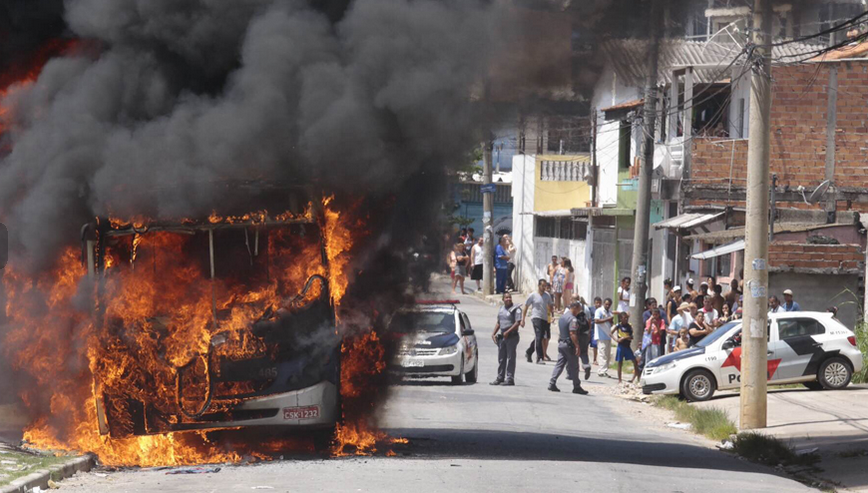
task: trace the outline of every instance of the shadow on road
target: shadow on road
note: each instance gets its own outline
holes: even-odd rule
[[[769,473],[769,469],[742,461],[715,450],[687,444],[643,442],[524,432],[464,430],[403,428],[387,430],[390,434],[407,438],[410,443],[396,448],[396,452],[427,458],[460,459],[561,461],[636,464],[644,465]]]
[[[432,379],[396,379],[389,382],[392,386],[424,387],[448,387],[470,385],[475,385],[466,383],[462,384],[453,384],[447,376],[442,378]]]

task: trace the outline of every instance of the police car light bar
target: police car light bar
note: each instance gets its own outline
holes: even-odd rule
[[[415,304],[421,305],[425,305],[456,304],[460,304],[460,300],[455,299],[451,300],[415,300]]]

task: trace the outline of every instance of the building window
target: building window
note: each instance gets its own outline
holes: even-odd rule
[[[573,239],[580,240],[586,240],[587,235],[588,223],[583,221],[572,221]]]
[[[618,161],[620,170],[626,170],[630,168],[631,135],[631,124],[627,121],[623,120],[620,122],[619,135],[619,148]]]
[[[547,153],[562,154],[590,153],[591,134],[590,118],[585,117],[549,117],[546,120],[547,137],[546,148]]]
[[[545,238],[556,238],[568,240],[585,240],[587,236],[587,231],[588,223],[583,221],[574,221],[572,216],[552,217],[541,217],[537,216],[535,222],[535,236]]]
[[[716,259],[716,271],[715,275],[718,277],[722,276],[725,277],[729,277],[731,274],[731,264],[732,254],[719,255]]]

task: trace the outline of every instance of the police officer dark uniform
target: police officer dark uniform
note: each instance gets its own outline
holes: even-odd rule
[[[588,392],[581,387],[579,376],[579,356],[580,348],[578,336],[579,326],[577,316],[583,309],[582,303],[575,301],[570,304],[569,310],[562,315],[558,321],[559,334],[558,347],[558,358],[548,387],[549,391],[560,392],[555,383],[566,367],[568,381],[573,381],[573,393],[586,395]]]

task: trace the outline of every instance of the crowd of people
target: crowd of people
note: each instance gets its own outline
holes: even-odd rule
[[[467,294],[465,287],[465,281],[469,274],[470,279],[476,282],[476,290],[481,292],[482,288],[484,257],[484,240],[481,236],[476,239],[474,228],[462,228],[452,243],[452,247],[447,257],[447,261],[452,281],[452,294],[457,293],[456,289],[460,289],[461,294]],[[516,252],[516,247],[509,235],[501,235],[494,250],[494,268],[496,291],[499,294],[516,291],[513,276],[515,265],[514,261]]]
[[[557,360],[547,389],[558,393],[557,380],[565,369],[573,387],[573,393],[587,394],[581,386],[580,363],[586,381],[590,378],[593,364],[597,364],[599,377],[608,377],[614,359],[618,383],[622,382],[625,362],[632,362],[633,374],[629,382],[638,382],[645,363],[663,355],[692,347],[718,328],[742,317],[743,294],[738,279],[731,280],[726,289],[711,276],[701,282],[697,291],[694,279],[688,279],[684,288],[668,279],[664,281],[664,298],[661,304],[653,297],[645,300],[640,332],[634,331],[629,312],[631,278],[623,277],[616,291],[617,303],[610,298],[595,297],[592,307],[575,290],[575,272],[569,259],[555,256],[547,267],[547,278],[539,279],[536,291],[530,295],[522,306],[514,305],[510,292],[503,293],[503,305],[499,312],[492,338],[499,348],[497,377],[490,385],[514,385],[517,349],[519,344],[519,328],[525,327],[529,317],[534,336],[525,352],[526,362],[544,365],[550,359],[549,348],[554,323],[557,337]],[[775,295],[769,298],[769,313],[801,310],[791,289],[783,291],[784,304]],[[633,349],[633,341],[640,333],[642,338],[637,350]]]

